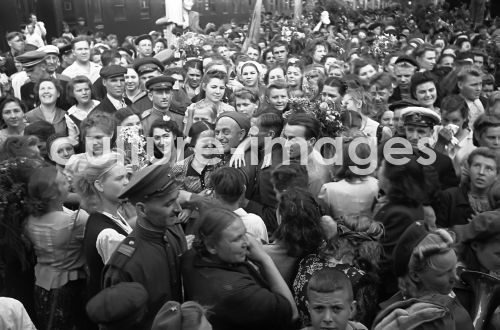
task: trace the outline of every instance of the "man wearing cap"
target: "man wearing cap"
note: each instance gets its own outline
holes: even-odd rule
[[[389,110],[392,110],[394,113],[394,118],[393,118],[395,130],[394,137],[401,137],[406,138],[406,134],[404,126],[404,122],[401,114],[404,109],[408,107],[418,106],[420,105],[417,100],[411,99],[406,99],[394,102],[389,105]]]
[[[182,294],[180,264],[179,256],[187,250],[186,238],[176,215],[181,211],[178,201],[179,191],[176,181],[171,174],[171,168],[166,165],[152,165],[134,173],[130,182],[124,189],[119,197],[123,199],[127,199],[135,206],[137,213],[137,222],[135,230],[122,242],[114,253],[103,271],[104,277],[103,287],[106,288],[121,282],[137,282],[143,285],[149,296],[146,304],[147,313],[135,329],[150,329],[155,316],[164,303],[169,300],[182,301]]]
[[[148,136],[152,124],[158,119],[162,118],[166,121],[172,120],[176,122],[180,130],[182,131],[183,125],[183,115],[170,111],[172,96],[172,88],[175,83],[175,79],[163,75],[152,78],[146,82],[146,87],[148,91],[148,96],[152,102],[152,108],[145,111],[141,114],[142,126],[145,133]]]
[[[144,34],[137,37],[134,42],[137,51],[138,57],[139,58],[151,57],[153,53],[152,38],[149,34]]]
[[[53,45],[46,45],[41,47],[36,51],[44,52],[46,55],[45,60],[46,68],[46,72],[52,77],[58,80],[63,80],[68,81],[72,80],[69,77],[62,75],[57,72],[60,66],[60,61],[59,54],[60,56],[59,48]]]
[[[391,103],[405,99],[411,99],[410,85],[412,76],[419,70],[419,66],[416,60],[412,57],[408,55],[400,55],[396,60],[394,66],[394,72],[396,79],[397,85],[392,94],[388,102]]]
[[[102,78],[102,83],[106,90],[106,95],[99,105],[91,111],[91,113],[98,112],[105,112],[110,114],[114,114],[118,110],[131,104],[130,100],[124,97],[125,85],[125,76],[127,69],[119,65],[111,65],[100,69],[100,75]]]
[[[132,107],[135,113],[141,116],[144,111],[152,108],[153,105],[151,100],[148,95],[146,87],[146,82],[150,79],[162,75],[164,68],[163,64],[157,59],[149,57],[137,59],[133,62],[133,68],[137,73],[139,77],[140,87],[142,91],[141,94],[137,95],[133,104]]]
[[[43,78],[54,77],[47,71],[47,55],[45,52],[37,51],[28,51],[16,58],[23,66],[23,68],[29,80],[24,82],[20,87],[19,91],[21,98],[27,107],[30,109],[34,108],[39,102],[38,96],[35,94],[34,89],[35,85]],[[64,110],[68,110],[71,106],[66,99],[66,86],[69,78],[59,75],[59,78],[56,78],[62,86],[61,95],[57,101],[56,106]],[[13,87],[17,85],[13,78]],[[53,75],[56,72],[52,72]]]
[[[56,72],[60,74],[61,73],[75,61],[75,57],[72,51],[72,46],[73,45],[69,44],[63,46],[59,48],[60,60],[61,64],[56,71]]]
[[[93,84],[98,79],[101,66],[97,64],[90,61],[90,44],[89,40],[85,37],[77,37],[71,41],[73,54],[75,55],[75,62],[65,69],[62,74],[71,78],[71,79],[79,75],[83,75],[89,78]]]
[[[423,141],[426,148],[419,148],[419,143],[423,139],[430,139],[432,136],[434,126],[439,124],[441,120],[440,116],[435,111],[422,107],[408,107],[403,110],[401,114],[403,119],[406,137],[415,152],[421,152],[423,158],[427,159],[435,153],[436,159],[432,165],[436,171],[439,177],[439,180],[441,191],[458,185],[459,181],[455,172],[451,159],[447,156],[431,148]]]

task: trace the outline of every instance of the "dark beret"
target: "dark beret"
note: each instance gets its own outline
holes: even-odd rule
[[[465,225],[458,225],[453,227],[452,229],[457,235],[457,242],[484,241],[499,234],[500,234],[500,211],[496,210],[494,211],[489,211],[481,213],[473,218],[471,222]]]
[[[143,74],[155,71],[163,72],[164,68],[163,64],[157,59],[156,58],[148,57],[144,57],[146,58],[141,58],[134,60],[133,65],[134,70],[138,73],[139,76]]]
[[[408,227],[400,237],[394,249],[393,254],[393,264],[395,275],[399,277],[404,276],[408,271],[408,265],[410,261],[411,256],[415,247],[422,241],[429,232],[425,225],[420,222],[415,222]]]
[[[134,43],[136,45],[138,45],[142,40],[146,40],[146,39],[151,41],[152,43],[152,37],[148,34],[144,34],[142,35],[141,35],[135,38]]]
[[[21,63],[23,67],[31,67],[43,62],[47,55],[45,52],[39,51],[28,51],[16,57],[16,61],[17,60]]]
[[[395,64],[402,63],[404,62],[409,63],[417,68],[417,70],[419,69],[419,65],[416,59],[413,57],[409,55],[401,55],[396,59]]]
[[[245,129],[246,135],[249,131],[251,126],[250,120],[247,116],[242,113],[235,111],[227,111],[225,112],[224,112],[218,116],[217,121],[224,117],[228,117],[234,120],[239,125],[241,129]]]
[[[163,75],[159,75],[161,76],[154,77],[148,80],[145,85],[146,89],[150,91],[153,90],[172,90],[172,88],[176,81],[174,78]]]
[[[100,324],[105,325],[107,329],[132,329],[134,325],[137,325],[143,317],[146,311],[146,303],[148,299],[148,294],[144,287],[140,284],[135,282],[123,282],[116,285],[104,289],[92,298],[86,305],[86,310],[89,317],[93,322]]]
[[[165,194],[171,191],[178,186],[175,179],[171,173],[171,167],[167,165],[155,165],[153,164],[134,173],[129,183],[121,192],[119,198],[124,199],[129,199],[134,203],[137,201],[144,201],[155,195]]]
[[[181,305],[177,302],[173,301],[169,301],[164,304],[157,314],[153,322],[151,330],[179,329],[183,328],[182,327],[182,316]]]
[[[127,69],[119,65],[108,65],[110,66],[103,67],[100,71],[100,77],[103,79],[107,79],[118,76],[123,76],[127,73]]]

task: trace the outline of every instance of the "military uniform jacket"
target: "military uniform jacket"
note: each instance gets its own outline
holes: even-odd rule
[[[182,290],[181,279],[180,256],[188,249],[184,233],[180,225],[170,226],[163,232],[158,232],[143,228],[138,222],[135,229],[118,247],[103,270],[103,288],[122,282],[137,282],[143,285],[148,293],[147,312],[137,329],[150,329],[155,316],[164,303],[170,300],[182,302]]]
[[[143,129],[145,134],[149,136],[152,135],[150,131],[152,124],[157,120],[166,117],[169,119],[164,119],[165,121],[172,120],[176,122],[180,131],[183,132],[183,115],[170,111],[166,113],[160,111],[154,108],[152,108],[143,112],[141,116],[141,120]]]

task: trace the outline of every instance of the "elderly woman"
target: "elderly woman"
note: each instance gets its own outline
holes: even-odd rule
[[[69,185],[65,175],[54,166],[37,169],[31,176],[28,187],[30,217],[26,226],[27,235],[33,244],[37,258],[37,264],[35,268],[36,283],[35,290],[35,306],[40,329],[67,329],[83,326],[84,315],[83,294],[85,288],[86,278],[84,269],[85,263],[83,248],[83,235],[88,215],[85,211],[70,211],[64,208],[63,203],[69,194]]]
[[[263,329],[290,329],[292,321],[297,317],[297,310],[291,293],[271,258],[265,252],[255,239],[246,235],[246,229],[242,220],[234,213],[228,210],[217,208],[212,208],[203,213],[200,224],[193,246],[182,258],[182,272],[186,299],[198,301],[202,305],[210,306],[209,321],[217,329]],[[252,263],[260,265],[258,271]]]
[[[354,292],[354,298],[357,302],[355,319],[364,324],[371,324],[375,315],[377,296],[377,271],[382,249],[379,240],[383,234],[383,228],[381,224],[365,216],[351,215],[343,218],[336,223],[323,220],[323,228],[329,228],[328,241],[318,252],[308,255],[300,261],[297,274],[293,284],[294,295],[303,326],[309,325],[310,321],[306,303],[307,295],[307,285],[311,277],[319,270],[326,268],[334,268],[345,273],[351,281]]]
[[[394,251],[394,271],[397,276],[400,291],[388,300],[381,304],[382,311],[373,324],[378,325],[393,309],[400,308],[407,316],[407,322],[418,315],[422,318],[420,322],[426,324],[426,329],[474,329],[471,319],[464,308],[457,299],[450,296],[456,281],[457,256],[453,248],[454,240],[447,231],[440,229],[430,233],[421,222],[416,222],[408,227],[399,240]],[[403,320],[397,329],[407,329]],[[425,308],[433,313],[422,313]]]

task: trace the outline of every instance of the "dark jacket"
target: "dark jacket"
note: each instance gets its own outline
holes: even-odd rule
[[[137,223],[135,230],[123,241],[112,255],[103,272],[104,283],[103,288],[122,282],[137,282],[143,285],[148,293],[147,313],[135,329],[149,330],[156,315],[165,302],[172,300],[182,302],[182,288],[181,279],[180,256],[188,249],[184,233],[180,225],[170,226],[163,231],[154,231],[146,229]]]
[[[248,263],[233,265],[214,262],[201,257],[193,250],[189,250],[182,258],[182,272],[184,283],[185,300],[193,300],[210,307],[208,318],[214,330],[256,330],[254,329],[265,330],[291,329],[292,309],[287,299],[281,295],[270,291],[269,286],[252,265]]]
[[[406,229],[414,222],[424,219],[424,212],[422,206],[414,207],[409,207],[404,205],[400,205],[389,202],[385,205],[374,215],[374,219],[382,223],[385,229],[385,233],[381,241],[384,251],[380,263],[380,277],[382,281],[380,296],[381,300],[387,299],[393,295],[398,291],[397,279],[393,271],[393,251],[399,239]]]
[[[436,154],[436,160],[433,166],[437,172],[439,176],[439,181],[441,190],[445,190],[449,188],[459,186],[459,180],[455,172],[451,159],[447,156],[443,154],[438,152],[433,149]]]
[[[89,116],[93,113],[100,112],[104,112],[112,115],[119,109],[116,109],[107,96],[102,99],[102,100],[99,105],[94,108],[89,114],[88,116]],[[124,98],[124,101],[127,106],[131,105],[131,101],[127,98]]]
[[[472,216],[473,212],[468,200],[468,189],[465,187],[453,187],[440,192],[432,204],[436,217],[436,223],[438,227],[447,228],[457,225],[461,225],[468,224],[468,219]]]

